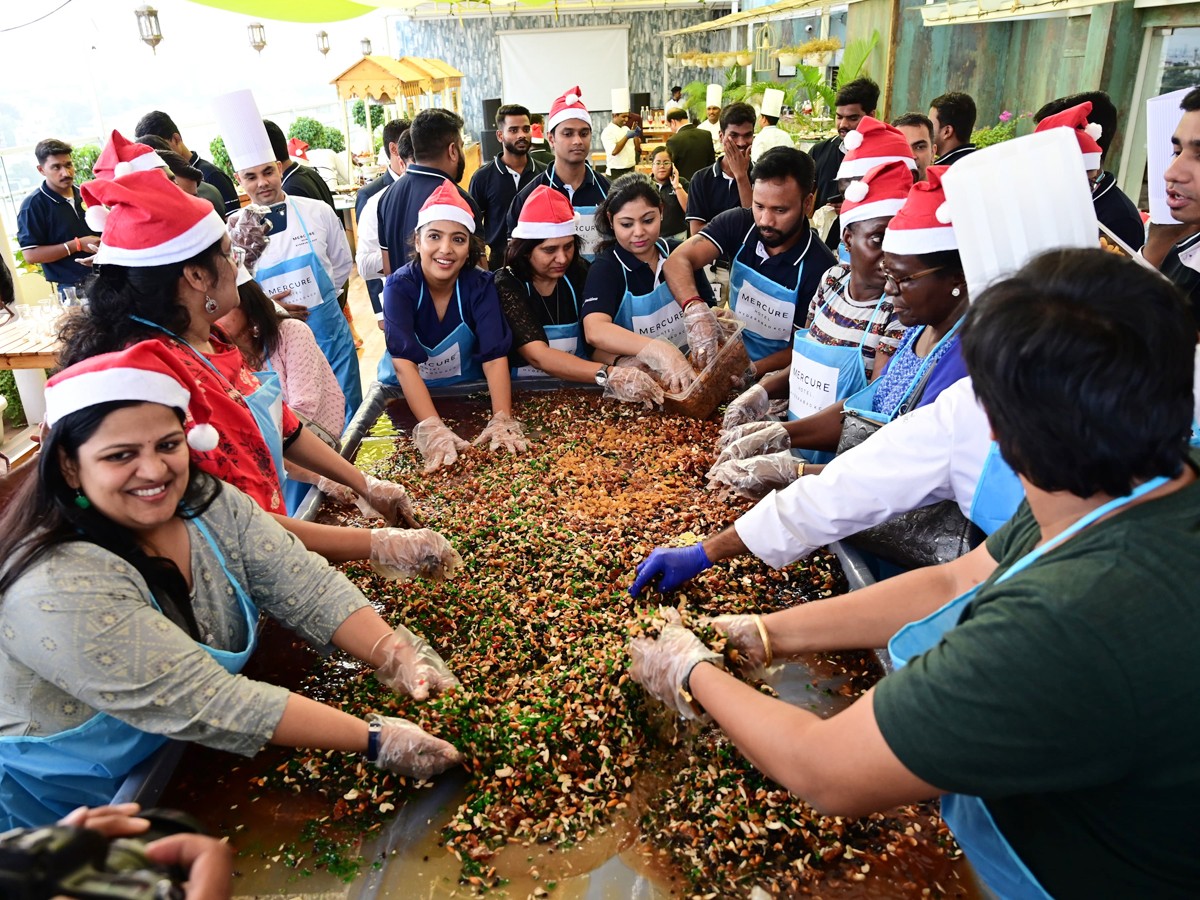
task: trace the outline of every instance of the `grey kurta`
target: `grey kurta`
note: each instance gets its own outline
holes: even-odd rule
[[[280,721],[289,692],[283,688],[227,673],[205,650],[155,608],[144,579],[125,561],[92,543],[80,541],[61,545],[25,572],[0,603],[0,736],[48,736],[77,726],[101,711],[140,729],[251,756],[266,743]],[[317,646],[325,645],[347,616],[369,604],[358,589],[322,558],[312,553],[236,488],[226,485],[202,518],[225,557],[229,569],[260,609]],[[203,641],[216,649],[243,651],[250,636],[235,595],[207,541],[189,521],[194,594],[193,607]]]

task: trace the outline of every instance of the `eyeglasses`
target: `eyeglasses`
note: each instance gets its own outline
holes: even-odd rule
[[[670,166],[673,162],[668,158],[666,159],[656,159],[652,162],[654,166]]]
[[[904,285],[918,280],[944,269],[944,265],[927,269],[902,278],[898,279],[882,266],[880,266],[880,270],[884,277],[885,281],[885,290],[889,285],[894,287],[897,292],[901,292]]]

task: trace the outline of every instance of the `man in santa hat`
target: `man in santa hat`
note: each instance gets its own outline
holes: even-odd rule
[[[510,236],[517,224],[522,207],[530,195],[538,186],[547,185],[565,195],[577,213],[576,231],[583,243],[583,255],[589,260],[594,256],[599,240],[594,221],[596,209],[607,195],[610,183],[607,178],[593,171],[590,164],[592,129],[590,115],[582,100],[579,88],[575,85],[553,102],[546,125],[549,143],[554,152],[554,162],[530,182],[516,195],[508,212],[508,232]]]

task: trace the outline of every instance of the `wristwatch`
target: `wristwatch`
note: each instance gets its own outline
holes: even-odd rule
[[[705,710],[692,694],[690,688],[690,677],[696,666],[708,660],[700,660],[693,664],[681,681],[678,690],[679,695],[683,702],[692,712],[698,718],[703,718],[706,714]]]
[[[378,758],[382,728],[382,721],[377,718],[373,718],[369,723],[368,738],[368,745],[364,755],[367,762],[375,762]]]
[[[610,366],[604,365],[594,374],[594,379],[596,384],[601,387],[606,387],[609,379],[609,372]]]

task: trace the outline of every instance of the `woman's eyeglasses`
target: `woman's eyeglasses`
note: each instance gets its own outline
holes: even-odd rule
[[[884,277],[885,281],[885,288],[891,286],[898,292],[902,291],[904,285],[908,284],[921,279],[927,276],[942,270],[944,266],[933,267],[898,279],[885,268],[880,265],[880,270]]]

